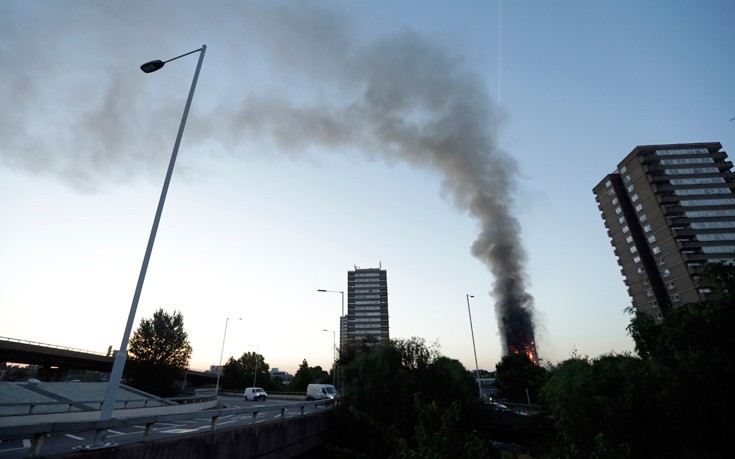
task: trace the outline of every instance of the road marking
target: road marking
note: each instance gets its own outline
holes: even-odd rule
[[[83,437],[79,437],[71,434],[65,434],[66,437],[76,440],[80,441],[85,439]]]
[[[164,430],[160,431],[160,433],[181,434],[186,433],[195,432],[199,429],[187,429],[180,428],[176,429],[172,429]]]
[[[126,435],[126,433],[121,432],[109,429],[108,428],[108,432],[117,435]]]

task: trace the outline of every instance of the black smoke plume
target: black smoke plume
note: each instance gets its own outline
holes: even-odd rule
[[[470,214],[481,226],[470,252],[489,268],[493,281],[492,295],[505,352],[521,352],[534,344],[532,299],[527,292],[524,269],[526,258],[513,208],[518,176],[517,162],[497,145],[497,111],[483,81],[467,67],[454,51],[407,30],[384,38],[359,38],[345,16],[316,2],[220,2],[217,8],[204,8],[204,2],[177,2],[176,14],[157,2],[130,2],[121,5],[91,2],[84,7],[85,24],[107,24],[106,33],[91,41],[83,29],[65,26],[79,21],[76,11],[45,11],[54,4],[43,4],[33,11],[33,19],[9,10],[5,25],[6,41],[25,46],[0,48],[0,61],[7,64],[0,85],[0,101],[4,107],[0,127],[0,166],[61,177],[81,189],[94,189],[99,181],[132,179],[146,160],[159,172],[171,140],[159,133],[170,133],[180,113],[181,104],[153,98],[136,85],[123,61],[138,72],[136,63],[162,56],[144,54],[152,43],[166,43],[192,34],[191,24],[196,24],[209,47],[199,88],[207,78],[222,78],[222,71],[238,78],[239,86],[197,96],[184,139],[189,147],[245,155],[268,148],[292,155],[304,155],[313,149],[347,152],[355,151],[441,172],[443,190],[455,207]],[[50,53],[42,36],[65,36]],[[127,38],[125,51],[109,40],[119,36]],[[229,56],[219,60],[217,74],[209,69],[220,55]],[[62,108],[40,111],[56,101]],[[171,55],[187,51],[178,43]],[[91,55],[97,60],[94,69],[88,65]],[[188,39],[192,49],[202,44]],[[132,34],[129,23],[137,24]]]

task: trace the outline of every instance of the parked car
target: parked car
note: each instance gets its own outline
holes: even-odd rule
[[[244,392],[244,398],[246,401],[249,400],[257,401],[258,400],[265,401],[267,398],[267,393],[262,388],[258,387],[247,387]]]
[[[328,384],[311,384],[307,385],[306,398],[307,401],[316,400],[323,400],[327,399],[332,400],[336,399],[338,395],[336,388],[332,385]]]

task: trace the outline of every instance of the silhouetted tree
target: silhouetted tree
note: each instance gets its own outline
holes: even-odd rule
[[[490,417],[490,412],[480,403],[477,388],[473,378],[458,361],[440,356],[436,345],[428,346],[422,338],[413,338],[406,340],[390,340],[371,345],[352,346],[347,360],[342,361],[343,388],[342,395],[338,438],[351,440],[342,445],[348,452],[342,452],[350,457],[358,452],[368,457],[416,458],[421,457],[486,457],[489,446],[472,433]],[[467,411],[467,405],[475,404],[478,409]],[[477,416],[467,416],[471,412]]]
[[[128,350],[130,357],[126,370],[126,375],[128,383],[137,388],[161,396],[170,396],[176,393],[175,382],[183,370],[187,368],[192,351],[184,325],[183,315],[175,310],[173,314],[169,314],[161,308],[154,312],[153,317],[149,319],[142,319],[138,328],[132,336]]]
[[[546,374],[546,370],[533,363],[527,355],[522,354],[511,353],[502,357],[501,361],[496,366],[496,384],[502,398],[514,403],[527,403],[530,397],[531,403],[535,403],[539,393],[545,382]]]
[[[308,363],[305,358],[300,365],[296,373],[292,379],[290,385],[291,390],[295,392],[305,392],[309,384],[316,383],[332,383],[328,373],[319,366],[313,367],[309,367]]]

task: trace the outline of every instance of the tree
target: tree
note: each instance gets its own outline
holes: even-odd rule
[[[175,310],[173,314],[169,314],[160,307],[150,319],[142,319],[138,328],[131,339],[128,351],[131,357],[129,364],[126,369],[128,383],[142,390],[161,396],[169,396],[176,393],[175,382],[181,371],[188,367],[192,351],[184,325],[183,315]]]
[[[309,384],[316,383],[322,383],[326,381],[331,381],[328,373],[319,366],[313,367],[309,367],[307,360],[305,358],[300,365],[299,368],[290,383],[292,392],[305,392]]]
[[[255,378],[255,383],[258,387],[262,387],[267,391],[273,388],[270,377],[269,366],[266,362],[263,355],[253,352],[247,352],[237,359],[230,357],[227,363],[223,366],[222,383],[222,387],[227,390],[244,390],[244,388],[252,386]],[[254,379],[254,374],[257,370],[257,375]]]
[[[649,378],[645,368],[640,359],[629,355],[604,355],[591,361],[586,358],[574,357],[563,362],[553,369],[541,392],[540,402],[549,411],[556,433],[552,453],[554,457],[584,458],[591,457],[626,457],[632,450],[645,457],[650,457],[644,451],[650,452],[647,437],[653,434],[652,428],[656,417],[655,407],[651,400],[657,386],[656,381]]]
[[[535,402],[541,389],[545,383],[546,373],[545,369],[534,364],[527,355],[521,354],[511,353],[502,357],[501,361],[496,366],[496,383],[499,391],[502,395],[502,397],[513,403],[527,403],[529,399],[533,403]]]
[[[343,382],[339,415],[344,417],[338,424],[340,431],[335,437],[350,440],[349,449],[371,457],[411,458],[416,457],[483,457],[488,447],[472,432],[487,431],[484,427],[490,417],[490,411],[480,403],[476,382],[459,361],[440,356],[437,344],[427,346],[424,339],[414,337],[409,339],[396,339],[369,345],[356,345],[347,347],[348,352],[341,355]]]
[[[731,381],[735,379],[735,266],[719,263],[705,264],[700,272],[702,284],[714,288],[711,299],[674,308],[666,316],[662,324],[656,324],[649,316],[636,311],[628,329],[635,342],[636,350],[647,366],[649,374],[660,382],[661,387],[656,396],[660,416],[658,422],[660,436],[658,448],[664,451],[678,451],[688,454],[709,454],[713,457],[729,448],[729,432],[735,431],[735,421],[729,416],[723,418],[718,414],[732,412],[735,406],[732,395]],[[721,419],[714,426],[713,419]]]

